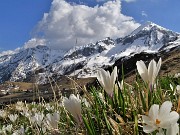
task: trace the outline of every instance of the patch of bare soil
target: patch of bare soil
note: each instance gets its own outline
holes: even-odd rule
[[[82,92],[82,88],[85,86],[87,86],[95,81],[95,78],[75,78],[64,76],[62,76],[59,78],[55,81],[54,82],[52,78],[51,81],[51,83],[44,85],[37,85],[34,83],[15,82],[7,82],[0,87],[1,88],[6,88],[10,85],[16,86],[20,88],[16,90],[15,91],[13,87],[9,93],[11,94],[4,95],[0,97],[0,105],[5,104],[13,103],[19,101],[25,101],[29,102],[43,100],[50,101],[54,99],[54,94],[55,92],[57,99],[59,95],[60,90],[63,95],[69,95],[75,91],[73,90],[77,91]],[[29,91],[26,91],[27,90]]]

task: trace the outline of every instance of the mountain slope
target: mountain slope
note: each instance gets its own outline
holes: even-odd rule
[[[48,67],[51,62],[55,60],[59,61],[60,60],[62,59],[63,55],[64,55],[62,51],[58,51],[52,50],[45,46],[38,46],[34,48],[23,49],[19,50],[19,52],[7,55],[0,56],[0,82],[3,82],[8,80],[13,81],[22,81],[26,80],[29,81],[28,78],[33,75],[34,75],[36,71],[42,69],[42,68],[45,69],[49,70]]]
[[[119,38],[115,40],[108,38],[99,41],[95,43],[91,43],[83,46],[77,46],[71,49],[67,53],[60,50],[53,50],[45,46],[37,46],[34,48],[21,49],[18,51],[0,56],[0,83],[8,80],[13,81],[17,81],[36,82],[40,84],[48,83],[48,76],[56,78],[61,75],[76,75],[79,77],[84,77],[95,76],[97,69],[101,67],[105,68],[112,65],[126,61],[126,60],[135,56],[140,53],[155,54],[159,55],[163,52],[167,52],[171,50],[171,48],[177,48],[180,44],[180,34],[166,29],[151,22],[147,22],[147,23],[141,26],[134,31],[129,35],[123,38]]]

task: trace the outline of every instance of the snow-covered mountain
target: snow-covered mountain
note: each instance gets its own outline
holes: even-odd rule
[[[21,49],[17,50],[14,52],[2,54],[0,56],[0,83],[8,80],[13,81],[35,81],[38,83],[43,84],[48,82],[48,76],[69,75],[76,75],[79,77],[84,77],[93,76],[96,74],[97,68],[110,66],[114,64],[117,60],[123,57],[128,58],[138,53],[144,52],[151,53],[158,53],[159,51],[168,50],[173,47],[180,46],[180,34],[166,29],[151,22],[147,22],[146,24],[142,25],[131,33],[131,34],[123,38],[119,38],[114,40],[110,38],[106,38],[95,43],[91,43],[83,46],[77,46],[71,49],[67,52],[63,52],[62,50],[53,50],[45,46],[37,46],[33,48]]]

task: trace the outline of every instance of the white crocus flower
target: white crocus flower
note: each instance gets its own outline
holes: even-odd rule
[[[82,104],[83,102],[86,107],[90,107],[90,103],[88,102],[86,98],[83,98],[82,100]]]
[[[158,130],[162,128],[163,129],[169,129],[172,125],[176,124],[179,118],[179,114],[178,113],[174,111],[170,112],[172,107],[172,103],[169,101],[165,101],[167,102],[164,102],[161,106],[159,110],[159,105],[156,104],[152,105],[149,111],[149,112],[148,116],[143,115],[142,118],[144,122],[146,125],[143,126],[143,131],[146,133],[150,133],[156,130]]]
[[[44,118],[44,114],[39,112],[40,113],[35,113],[35,114],[31,119],[32,123],[36,122],[38,126],[41,126],[42,124],[42,122]]]
[[[30,118],[32,114],[33,113],[28,110],[23,110],[25,111],[19,113],[22,113],[20,114],[28,118]]]
[[[175,78],[179,78],[180,77],[180,73],[176,73],[174,76]]]
[[[5,118],[7,116],[7,112],[4,110],[0,110],[0,117]]]
[[[124,88],[124,81],[122,79],[120,83],[118,80],[118,83],[120,87],[121,90],[125,89]]]
[[[77,97],[73,94],[71,94],[69,98],[69,99],[65,97],[63,98],[63,102],[64,106],[74,117],[78,123],[79,125],[82,121],[81,116],[81,100],[79,99],[79,95],[77,95]]]
[[[173,93],[174,96],[176,93],[176,91],[174,91],[174,86],[173,88],[172,84],[169,85],[171,90]]]
[[[21,111],[24,109],[24,103],[22,101],[18,101],[16,104],[16,110]]]
[[[58,130],[58,123],[60,119],[60,117],[59,113],[55,112],[52,114],[48,113],[46,116],[46,121],[47,129],[48,127],[51,131],[51,129],[56,130]]]
[[[175,91],[174,88],[171,83],[170,85],[171,91],[174,91],[174,92],[173,96],[174,95],[177,95],[175,94],[180,95],[180,85],[177,85],[175,89]]]
[[[18,130],[15,130],[13,134],[11,135],[25,135],[25,130],[23,126],[20,126],[22,127]]]
[[[31,111],[35,113],[38,111],[37,108],[32,108]]]
[[[8,125],[7,125],[5,129],[6,129],[6,132],[7,130],[10,134],[12,130],[12,124]]]
[[[9,117],[9,118],[13,123],[17,120],[18,116],[17,114],[13,114],[15,115],[11,114],[7,116]]]
[[[48,102],[45,106],[45,107],[48,111],[53,110],[54,110],[54,106],[51,106]]]
[[[144,82],[147,82],[152,88],[154,85],[154,83],[157,76],[159,72],[161,65],[162,62],[161,57],[158,62],[157,64],[154,60],[154,59],[150,61],[149,66],[148,64],[148,69],[145,64],[142,60],[136,62],[137,69],[140,75]]]
[[[3,125],[1,130],[0,128],[0,135],[3,134],[1,135],[6,135],[6,126],[4,125]]]
[[[113,95],[113,93],[115,81],[117,77],[117,68],[115,65],[113,72],[112,71],[111,76],[109,71],[106,72],[104,69],[101,69],[98,71],[97,78],[102,87],[103,87],[109,96],[112,97]]]

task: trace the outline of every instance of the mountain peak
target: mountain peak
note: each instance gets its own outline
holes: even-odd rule
[[[155,28],[156,29],[158,29],[170,31],[170,30],[164,28],[152,22],[148,21],[146,22],[133,31],[131,34],[132,35],[139,33],[141,31],[148,31]]]

